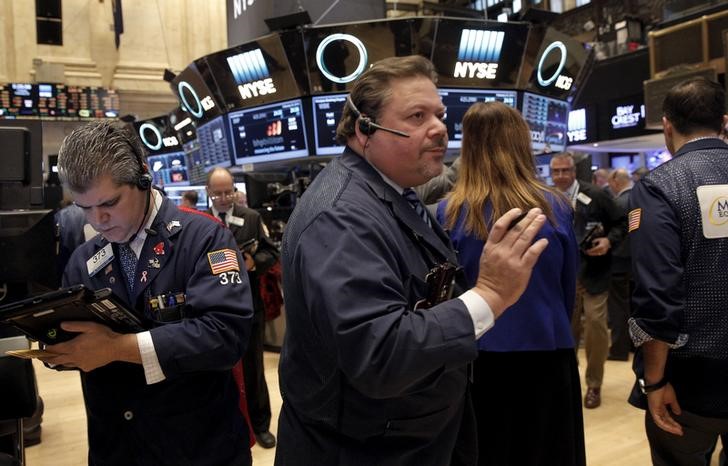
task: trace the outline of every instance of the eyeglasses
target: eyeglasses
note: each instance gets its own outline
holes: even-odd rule
[[[555,168],[551,169],[551,173],[554,174],[567,174],[573,171],[574,171],[575,167],[571,167],[569,168]]]
[[[211,193],[209,196],[210,199],[214,201],[221,200],[232,199],[236,196],[234,191],[227,191],[229,192],[218,193],[220,192],[215,193]]]

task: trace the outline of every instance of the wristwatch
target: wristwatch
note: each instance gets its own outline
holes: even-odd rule
[[[639,378],[638,381],[640,389],[643,394],[647,394],[662,388],[668,383],[668,379],[665,375],[661,380],[653,384],[647,384],[644,378]]]

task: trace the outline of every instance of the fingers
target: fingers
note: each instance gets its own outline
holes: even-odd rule
[[[675,435],[682,436],[683,432],[681,425],[674,420],[667,410],[660,410],[660,413],[652,413],[652,418],[656,425],[661,429],[665,431]]]
[[[548,245],[548,240],[545,238],[541,238],[529,247],[523,255],[522,255],[524,266],[530,268],[534,267],[536,262],[542,253]]]
[[[524,218],[510,229],[508,227],[512,221],[516,219],[521,212],[521,209],[516,208],[510,210],[495,222],[489,234],[488,241],[490,244],[503,243],[503,245],[511,247],[516,246],[516,251],[522,253],[528,248],[540,229],[546,221],[546,217],[542,213],[541,209],[537,208],[530,209]],[[520,240],[520,246],[517,244]]]
[[[494,242],[499,242],[508,231],[508,227],[512,221],[516,219],[522,212],[522,210],[518,208],[515,208],[508,211],[495,222],[488,235],[488,239]],[[517,224],[514,228],[518,226]]]
[[[96,330],[103,326],[97,323],[88,321],[67,321],[61,323],[61,328],[66,331],[72,332],[83,333],[91,331]]]

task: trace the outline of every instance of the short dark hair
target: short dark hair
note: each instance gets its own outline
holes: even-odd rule
[[[382,107],[391,96],[391,89],[390,84],[393,79],[408,78],[422,76],[437,84],[437,75],[434,66],[427,58],[417,55],[385,58],[375,63],[358,78],[351,91],[349,97],[354,105],[358,108],[359,112],[375,121],[379,118]],[[348,138],[355,134],[355,125],[360,115],[358,114],[347,104],[343,110],[342,116],[336,130],[336,140],[344,145]]]
[[[184,192],[183,191],[182,197],[195,206],[198,202],[199,198],[198,192],[194,190],[189,190]]]
[[[724,90],[719,84],[702,77],[681,82],[669,90],[663,103],[663,114],[680,134],[688,135],[701,130],[711,130],[717,133],[721,131],[723,123],[723,117],[726,111]]]

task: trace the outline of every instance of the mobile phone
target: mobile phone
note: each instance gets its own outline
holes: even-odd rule
[[[522,213],[518,215],[515,219],[511,221],[506,230],[510,230],[523,219],[525,218],[528,212],[529,211],[523,211]]]

